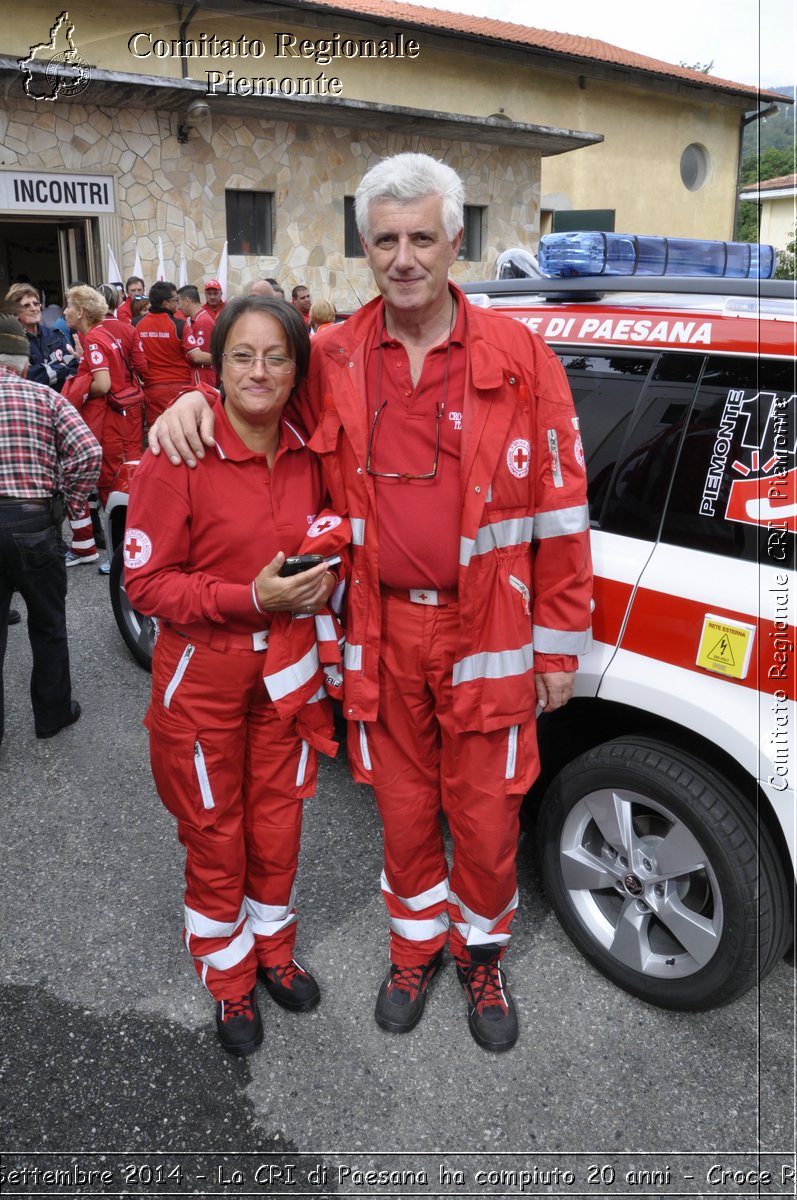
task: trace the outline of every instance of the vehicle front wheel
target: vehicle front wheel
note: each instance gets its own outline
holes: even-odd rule
[[[152,655],[157,634],[157,619],[141,615],[131,604],[124,587],[124,573],[123,546],[120,544],[114,553],[111,562],[109,581],[111,601],[115,620],[125,643],[135,659],[146,670],[151,670]]]
[[[627,991],[651,1003],[670,1009],[700,1010],[722,1005],[744,993],[771,969],[786,950],[790,939],[790,901],[788,885],[771,837],[737,787],[691,755],[654,740],[641,737],[608,742],[575,759],[556,778],[543,799],[538,825],[545,887],[558,918],[574,944],[603,974]]]

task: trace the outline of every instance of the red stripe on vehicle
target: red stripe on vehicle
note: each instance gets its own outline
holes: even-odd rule
[[[695,601],[642,587],[638,591],[621,645],[622,649],[702,675],[710,675],[737,686],[742,686],[769,694],[782,690],[789,699],[795,699],[795,626],[781,627],[784,623],[758,619],[755,615]],[[746,678],[738,679],[709,671],[697,666],[696,659],[705,617],[708,612],[728,621],[756,626],[757,634]]]
[[[604,577],[595,576],[593,586],[595,606],[592,616],[592,629],[594,640],[616,646],[619,639],[623,621],[633,589],[631,584]]]

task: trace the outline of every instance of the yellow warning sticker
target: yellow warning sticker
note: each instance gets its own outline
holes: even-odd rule
[[[705,614],[696,663],[701,668],[727,676],[743,680],[747,674],[756,630],[755,626],[730,621],[712,614]]]

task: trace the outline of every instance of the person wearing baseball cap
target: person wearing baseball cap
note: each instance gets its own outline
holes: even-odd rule
[[[76,518],[84,509],[89,493],[96,488],[102,457],[100,445],[69,401],[48,386],[26,379],[29,364],[28,337],[16,317],[0,312],[0,741],[5,727],[2,677],[11,595],[17,590],[27,603],[28,633],[33,659],[30,692],[37,738],[50,738],[78,720],[82,710],[72,696],[65,609],[66,571],[60,529],[63,513],[55,498],[56,491],[62,492],[67,515]]]
[[[205,311],[209,313],[214,322],[216,318],[224,306],[222,285],[217,279],[211,279],[206,282],[204,289],[205,297],[205,303],[204,307]]]

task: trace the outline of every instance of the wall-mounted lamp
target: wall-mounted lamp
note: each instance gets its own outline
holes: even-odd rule
[[[189,104],[183,121],[177,126],[177,140],[179,144],[187,144],[190,129],[204,122],[210,115],[210,107],[205,99],[195,99]]]

